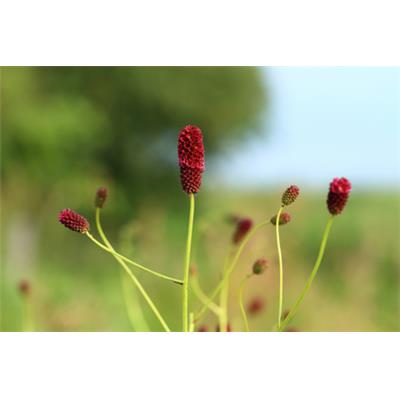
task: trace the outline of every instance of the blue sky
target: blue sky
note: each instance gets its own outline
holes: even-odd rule
[[[347,176],[355,185],[369,187],[400,187],[400,68],[321,67],[273,67],[265,69],[266,84],[270,91],[271,101],[268,117],[263,134],[252,138],[220,159],[214,167],[216,181],[230,186],[247,188],[295,183],[313,187],[325,187],[333,176]]]

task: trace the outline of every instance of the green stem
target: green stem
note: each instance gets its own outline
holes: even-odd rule
[[[280,328],[282,315],[283,301],[283,263],[281,247],[280,242],[279,230],[280,220],[280,216],[283,210],[284,206],[281,206],[277,214],[276,221],[276,240],[278,253],[279,265],[279,294],[278,317],[278,329]]]
[[[229,279],[227,279],[225,283],[222,287],[220,291],[220,305],[219,322],[220,332],[227,332],[228,320],[228,309],[229,287]],[[231,250],[226,257],[224,264],[223,273],[223,277],[226,275],[229,264],[231,257]]]
[[[292,320],[297,312],[304,298],[308,292],[315,277],[317,273],[324,255],[325,250],[330,231],[333,221],[334,216],[331,215],[328,220],[324,232],[320,247],[318,256],[311,273],[302,291],[297,299],[295,304],[291,309],[288,315],[284,320],[278,329],[282,331]]]
[[[96,239],[95,239],[88,231],[84,234],[97,245],[104,250],[116,257],[118,257],[126,262],[131,264],[149,273],[159,277],[173,282],[177,284],[182,285],[183,281],[157,272],[150,269],[141,265],[118,253],[102,244]]]
[[[210,300],[201,288],[198,281],[197,277],[192,277],[190,281],[191,285],[191,287],[194,293],[203,304],[219,317],[220,313],[220,308],[214,302],[210,301]]]
[[[253,276],[254,275],[250,274],[246,276],[242,281],[239,288],[239,302],[240,308],[245,325],[245,328],[248,333],[249,331],[249,325],[248,320],[243,302],[243,293],[245,284],[251,276]]]
[[[270,223],[270,219],[262,222],[255,226],[243,240],[237,250],[231,264],[227,269],[227,271],[225,275],[213,292],[209,297],[210,301],[213,301],[225,283],[229,278],[231,274],[235,268],[238,261],[246,245],[258,229]],[[194,318],[198,323],[207,310],[207,306],[203,306]]]
[[[126,279],[123,270],[121,270],[121,283],[126,307],[129,320],[134,330],[145,331],[150,331],[149,327],[146,320],[136,292],[130,290],[130,286],[128,287],[129,284]],[[101,208],[96,207],[95,220],[96,218],[96,226],[99,234],[105,245],[111,250],[115,251],[113,247],[104,232],[101,223],[100,214],[101,216]],[[120,265],[124,264],[124,261],[118,257],[114,256]],[[139,285],[144,292],[144,289],[141,285],[137,279]],[[132,301],[131,296],[134,296],[134,301]],[[136,287],[140,290],[137,284]]]
[[[184,265],[183,296],[182,309],[183,331],[188,333],[189,329],[189,324],[188,320],[189,314],[189,291],[190,263],[191,247],[192,241],[193,225],[195,209],[195,198],[193,193],[189,194],[190,203],[189,218],[188,227],[186,247],[186,253]]]
[[[33,332],[34,330],[33,318],[32,314],[31,299],[29,298],[29,294],[23,294],[23,319],[22,323],[23,331],[26,332]]]

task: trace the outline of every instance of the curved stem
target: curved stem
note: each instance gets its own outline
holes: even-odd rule
[[[297,299],[295,304],[291,309],[288,315],[284,320],[278,329],[278,330],[282,330],[291,322],[298,310],[304,298],[308,292],[321,264],[325,250],[330,231],[333,221],[334,216],[331,215],[328,220],[324,232],[320,247],[318,256],[311,273],[302,291]]]
[[[189,216],[187,237],[186,248],[186,252],[184,266],[183,296],[182,309],[183,331],[188,333],[189,329],[189,324],[188,320],[189,314],[189,303],[188,299],[189,285],[189,277],[191,248],[195,207],[195,198],[193,193],[189,194],[190,204]]]
[[[174,283],[182,285],[183,281],[157,272],[150,269],[139,264],[120,254],[110,249],[101,243],[90,234],[92,233],[86,232],[84,234],[98,246],[109,253],[123,260],[128,263],[132,264],[138,268],[143,270],[149,273],[164,279],[174,282]]]
[[[212,311],[212,312],[218,316],[220,315],[220,309],[214,302],[210,301],[210,300],[201,288],[199,284],[198,280],[195,276],[189,281],[191,282],[191,286],[194,293],[203,304]]]
[[[239,291],[239,302],[240,308],[245,325],[246,331],[249,332],[249,325],[248,320],[243,302],[243,293],[245,284],[252,275],[253,274],[250,274],[245,277],[240,284]]]
[[[225,284],[221,287],[220,294],[220,305],[219,322],[220,332],[227,332],[228,322],[228,309],[229,287],[229,277],[225,282]],[[231,250],[225,258],[223,272],[223,277],[224,277],[230,264],[229,264],[231,257]]]
[[[279,230],[280,220],[280,216],[282,212],[284,207],[282,206],[281,206],[277,214],[276,221],[276,240],[278,253],[279,265],[279,294],[278,317],[278,329],[280,328],[282,315],[283,301],[283,263],[281,247],[280,242]]]
[[[216,297],[223,286],[226,280],[228,279],[235,268],[238,261],[246,245],[258,229],[270,223],[270,220],[267,220],[260,223],[253,228],[243,240],[237,250],[231,264],[227,269],[226,274],[210,296],[209,297],[210,301],[213,301],[215,297]],[[204,314],[207,310],[207,306],[203,306],[194,318],[198,322],[199,320]]]
[[[145,331],[151,331],[146,320],[136,292],[131,290],[128,281],[127,281],[123,270],[121,270],[121,281],[122,289],[128,316],[131,325],[134,330]],[[100,218],[101,212],[101,208],[96,207],[95,217],[97,230],[104,244],[111,250],[115,251],[113,247],[108,239],[105,234],[102,227]],[[124,262],[123,260],[115,256],[115,258],[121,266]],[[133,302],[131,296],[134,296]],[[141,289],[136,285],[139,290]],[[140,287],[142,285],[139,283]],[[145,289],[141,287],[143,290]]]

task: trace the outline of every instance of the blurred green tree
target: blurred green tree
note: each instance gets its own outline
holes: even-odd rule
[[[3,145],[2,175],[6,182],[16,176],[35,184],[37,189],[47,190],[49,184],[63,180],[80,179],[89,180],[94,176],[106,177],[125,190],[130,197],[134,193],[142,195],[177,192],[176,141],[178,130],[186,124],[197,124],[203,129],[208,159],[229,142],[242,138],[245,134],[257,131],[267,99],[261,69],[250,67],[29,67],[13,68],[2,68],[1,98],[2,102],[2,116],[1,121]]]

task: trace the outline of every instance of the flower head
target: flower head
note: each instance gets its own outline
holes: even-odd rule
[[[253,225],[253,221],[249,218],[242,218],[237,221],[236,225],[236,229],[233,236],[233,244],[237,244],[242,241],[242,240],[250,230],[251,229]]]
[[[196,193],[199,191],[201,185],[202,175],[205,169],[203,137],[201,130],[197,127],[189,124],[180,131],[178,139],[178,156],[180,171],[181,184],[183,189],[187,194]]]
[[[258,259],[253,265],[253,269],[252,267],[253,274],[254,274],[258,275],[263,273],[266,269],[268,266],[268,262],[266,259],[260,258],[262,259]]]
[[[298,196],[300,192],[300,190],[297,185],[292,185],[286,189],[282,196],[282,204],[285,206],[287,206],[294,202]]]
[[[351,189],[351,184],[349,180],[345,178],[334,178],[330,184],[328,196],[327,201],[327,205],[329,212],[333,215],[340,214],[343,210],[347,202]]]
[[[83,234],[89,231],[89,222],[82,216],[70,209],[63,209],[59,214],[59,222],[69,229]]]
[[[95,206],[98,208],[102,208],[107,198],[108,192],[107,188],[101,187],[96,192],[95,202]]]
[[[18,285],[18,288],[21,294],[23,295],[27,295],[29,294],[31,290],[31,286],[29,281],[25,280],[21,280]]]
[[[256,297],[252,299],[248,305],[247,308],[248,313],[252,315],[258,314],[260,312],[264,309],[265,303],[263,299],[259,297]]]
[[[291,221],[291,217],[289,213],[281,213],[280,216],[279,221],[279,225],[284,225],[290,222]],[[274,225],[276,225],[277,221],[277,215],[275,215],[275,216],[271,218],[270,222]]]

